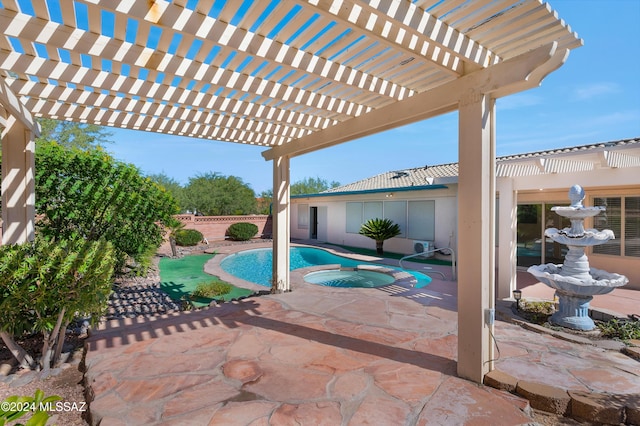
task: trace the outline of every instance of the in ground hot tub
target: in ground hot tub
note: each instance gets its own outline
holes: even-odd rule
[[[309,273],[304,276],[305,281],[310,283],[333,287],[361,287],[370,288],[384,286],[394,283],[396,279],[392,274],[365,269],[353,268],[345,268],[341,269],[324,270]]]

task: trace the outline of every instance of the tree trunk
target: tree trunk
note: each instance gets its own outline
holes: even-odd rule
[[[175,238],[172,236],[170,236],[169,239],[172,255],[173,258],[177,257],[177,253],[176,242]]]
[[[59,312],[56,324],[51,332],[43,332],[44,338],[41,361],[40,362],[42,371],[48,371],[51,367],[52,358],[54,358],[54,352],[55,346],[62,324],[66,308],[61,308],[63,309]]]
[[[376,241],[376,250],[377,254],[382,255],[383,255],[383,246],[384,240],[380,241]]]
[[[55,351],[53,359],[53,366],[55,367],[59,364],[60,360],[61,354],[65,340],[66,332],[69,322],[67,320],[61,327],[58,336],[55,348]]]
[[[7,347],[22,367],[32,369],[35,365],[34,359],[22,348],[17,344],[11,335],[4,331],[0,331],[0,336]]]

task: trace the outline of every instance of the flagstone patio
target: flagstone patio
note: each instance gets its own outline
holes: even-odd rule
[[[86,375],[93,425],[191,425],[195,424],[236,425],[296,424],[315,425],[421,425],[494,424],[499,417],[502,424],[525,424],[532,421],[529,401],[516,395],[456,378],[457,339],[456,282],[435,279],[427,288],[416,289],[394,285],[375,289],[329,288],[305,283],[292,275],[293,292],[255,297],[198,311],[153,318],[126,319],[107,323],[87,340]],[[523,381],[537,382],[570,391],[627,396],[640,395],[640,363],[615,351],[564,341],[498,320],[494,329],[500,356],[495,365],[499,370]]]

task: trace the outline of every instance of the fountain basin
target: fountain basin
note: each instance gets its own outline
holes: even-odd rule
[[[595,229],[588,229],[581,231],[578,235],[573,234],[571,228],[566,228],[559,230],[556,228],[547,228],[545,231],[545,235],[553,240],[553,241],[570,246],[585,247],[602,244],[610,240],[616,238],[611,230],[607,230],[599,231]]]
[[[586,297],[610,293],[614,288],[622,286],[628,283],[628,278],[622,275],[616,273],[612,273],[595,268],[590,268],[590,279],[584,280],[562,274],[563,269],[563,265],[549,264],[531,266],[527,271],[540,281],[560,292]]]
[[[551,316],[550,323],[581,331],[589,331],[595,329],[595,324],[589,316],[589,305],[594,295],[607,294],[615,289],[628,283],[628,278],[622,275],[592,268],[587,279],[570,276],[562,275],[563,265],[547,264],[531,266],[528,270],[537,279],[552,288],[556,289],[559,300],[559,310]]]
[[[553,211],[559,215],[571,219],[582,219],[595,216],[602,212],[606,210],[606,208],[601,206],[588,207],[580,206],[556,206],[551,208],[551,211]]]

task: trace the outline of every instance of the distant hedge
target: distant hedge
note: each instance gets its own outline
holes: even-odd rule
[[[258,226],[254,224],[247,222],[239,222],[234,224],[233,224],[227,229],[226,234],[230,239],[237,241],[245,241],[249,240],[255,236],[258,232]]]
[[[203,240],[203,234],[197,230],[191,229],[180,229],[175,232],[175,241],[178,246],[196,246],[199,242]]]

